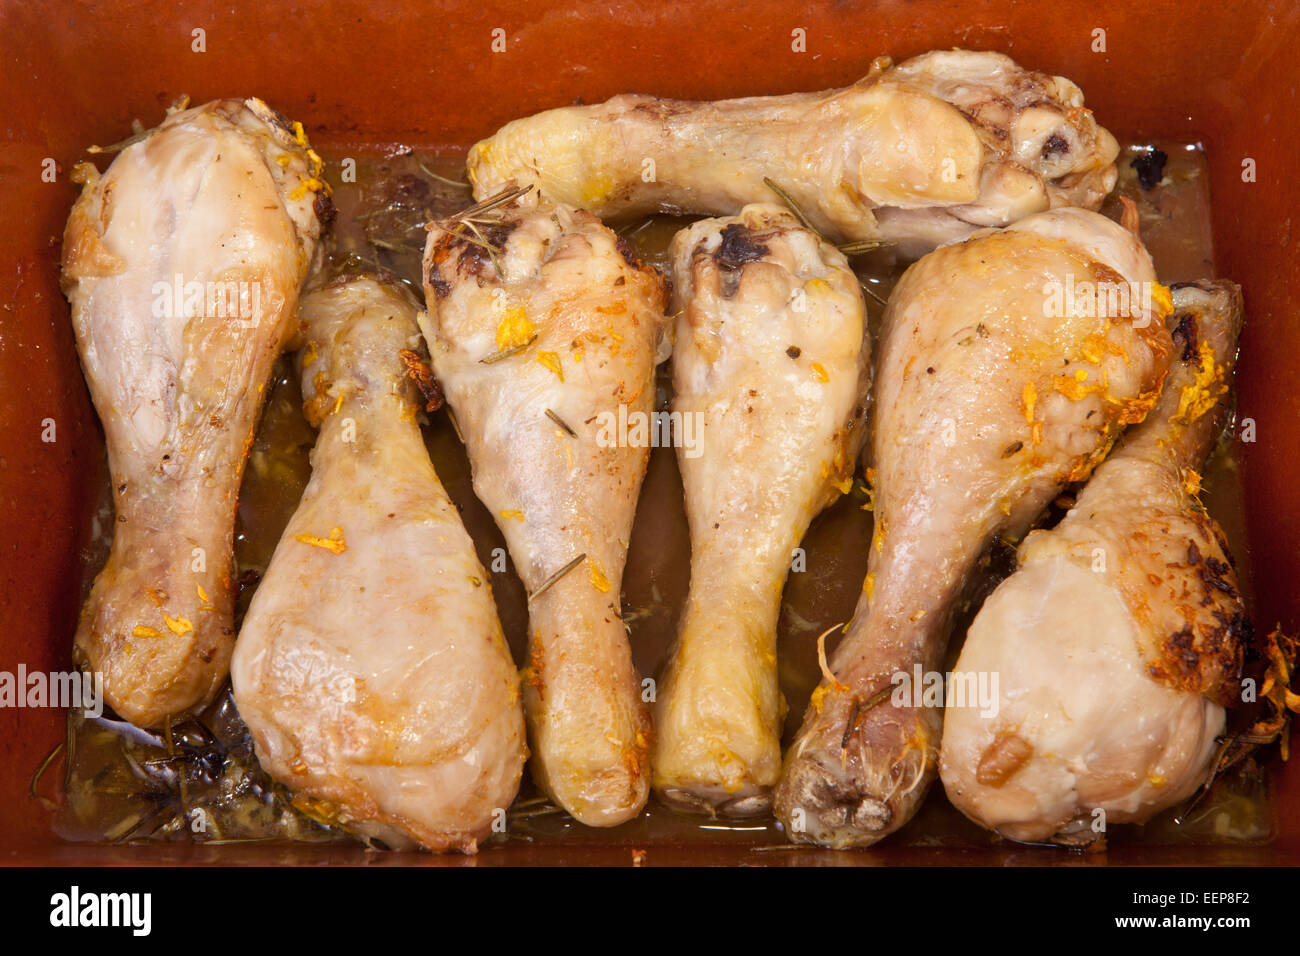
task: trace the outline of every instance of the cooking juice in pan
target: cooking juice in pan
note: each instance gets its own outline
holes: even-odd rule
[[[112,719],[70,715],[64,764],[66,797],[55,828],[67,839],[115,842],[188,839],[203,842],[290,840],[317,842],[354,839],[321,823],[311,804],[297,804],[260,769],[227,690],[199,716],[153,734]],[[391,149],[382,155],[325,155],[337,211],[327,268],[336,273],[383,270],[397,276],[418,296],[426,224],[469,204],[460,154],[438,156]],[[804,556],[786,584],[780,621],[780,681],[788,706],[784,742],[792,738],[819,676],[815,640],[825,629],[848,620],[860,593],[873,526],[860,470],[852,491],[815,519],[802,545]],[[689,540],[674,449],[656,447],[650,457],[623,583],[623,609],[637,666],[643,675],[657,676],[670,648],[689,582]],[[1214,276],[1205,157],[1194,145],[1164,143],[1129,146],[1119,156],[1120,183],[1101,211],[1118,219],[1121,195],[1138,204],[1142,238],[1165,284]],[[297,376],[288,357],[280,359],[250,456],[240,496],[236,540],[242,614],[311,474],[308,456],[316,435],[303,417]],[[618,842],[633,845],[703,842],[791,848],[769,820],[737,823],[678,815],[651,800],[639,818],[610,831],[578,826],[537,792],[526,778],[501,840]],[[1111,843],[1237,843],[1267,841],[1274,828],[1266,776],[1248,759],[1217,780],[1207,794],[1144,825],[1111,828]],[[423,432],[434,464],[489,572],[502,625],[517,662],[524,660],[527,637],[526,597],[492,516],[473,496],[468,459],[446,409],[431,414]],[[1229,538],[1248,605],[1252,587],[1234,442],[1221,442],[1205,469],[1202,499]],[[902,845],[985,846],[999,838],[967,821],[950,806],[936,783],[921,811],[892,839]],[[1014,567],[1014,543],[995,543],[968,587],[966,608],[958,615],[948,663],[955,662],[962,636],[984,596]],[[671,236],[691,219],[654,216],[611,224],[646,262],[665,268]],[[865,287],[873,335],[890,289],[905,267],[885,248],[853,260]],[[102,488],[95,543],[85,556],[84,590],[106,557],[114,518],[108,483]],[[659,369],[657,407],[667,409],[670,396],[666,364]],[[340,180],[346,158],[355,160],[355,183]],[[1068,492],[1044,521],[1054,521],[1069,504]],[[38,773],[37,791],[48,792],[54,782]],[[1156,149],[1168,157],[1161,170]]]

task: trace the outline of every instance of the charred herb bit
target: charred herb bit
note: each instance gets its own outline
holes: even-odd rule
[[[1152,190],[1163,180],[1164,170],[1168,157],[1164,151],[1154,147],[1144,151],[1133,160],[1130,165],[1136,171],[1138,180],[1143,190]]]
[[[787,348],[786,353],[791,359],[797,359],[801,354],[801,349],[796,346],[792,345]]]
[[[546,591],[585,560],[587,554],[583,552],[550,576],[533,592],[527,595],[527,600],[532,601]]]
[[[547,407],[545,414],[554,422],[563,429],[566,433],[572,437],[576,437],[576,432],[553,411]]]
[[[409,375],[415,382],[425,400],[425,412],[435,412],[443,404],[444,396],[439,384],[430,366],[414,351],[407,349],[402,349],[399,354],[406,366]]]

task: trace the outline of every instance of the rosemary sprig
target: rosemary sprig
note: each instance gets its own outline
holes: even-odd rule
[[[533,187],[528,185],[508,188],[488,198],[446,218],[441,222],[461,222],[468,218],[480,217],[484,214],[521,197],[530,192]]]
[[[465,219],[464,223],[475,235],[488,254],[498,278],[504,278],[504,273],[497,255],[499,251],[494,245],[489,242],[480,230],[474,219]]]
[[[866,294],[876,302],[883,307],[887,307],[887,301],[871,289],[866,283],[860,282],[860,285],[864,293]]]
[[[87,152],[93,154],[106,154],[119,152],[148,138],[154,131],[153,129],[137,131],[130,136],[124,139],[105,147],[94,145],[87,148]]]
[[[812,224],[800,206],[784,187],[767,177],[762,180],[789,208],[803,226],[817,235],[821,239],[829,243],[828,239]],[[836,245],[837,249],[846,256],[859,255],[880,248],[892,245],[891,241],[880,239],[862,240]]]
[[[821,233],[811,223],[800,206],[784,188],[768,177],[763,177],[764,184],[774,192],[790,210],[805,228],[815,233],[821,238]]]
[[[881,239],[874,240],[863,240],[847,243],[837,246],[840,252],[846,256],[851,256],[863,254],[870,251],[892,245],[889,241]]]
[[[520,345],[493,353],[480,360],[481,364],[493,364],[507,358],[525,351],[538,339],[535,333],[528,341]]]
[[[586,554],[584,553],[577,556],[563,567],[549,577],[533,592],[527,595],[527,599],[531,601],[542,594],[575,568],[586,558]]]
[[[422,162],[417,162],[417,167],[429,177],[434,180],[453,187],[468,189],[472,188],[470,183],[453,180],[435,173]]]
[[[473,205],[442,220],[428,223],[425,228],[429,230],[437,229],[481,247],[487,251],[499,278],[505,277],[498,256],[501,250],[489,242],[478,227],[501,222],[499,218],[487,218],[486,214],[521,197],[531,191],[532,185],[508,188],[481,202]],[[473,237],[465,232],[466,227],[474,233]]]
[[[572,437],[576,437],[576,432],[553,411],[548,408],[545,411],[546,416],[554,422]]]

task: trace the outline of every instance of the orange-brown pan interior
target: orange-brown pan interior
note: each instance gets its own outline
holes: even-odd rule
[[[5,112],[0,157],[0,670],[67,670],[91,515],[103,465],[102,438],[81,376],[58,274],[61,230],[75,192],[68,175],[88,144],[120,140],[136,117],[151,125],[181,93],[198,103],[221,95],[257,95],[304,124],[314,144],[331,152],[394,144],[424,149],[467,146],[511,118],[581,99],[588,103],[625,91],[699,99],[841,86],[863,74],[877,54],[900,59],[929,49],[957,46],[1005,51],[1027,67],[1065,75],[1080,84],[1100,121],[1124,141],[1202,142],[1209,158],[1216,268],[1245,287],[1248,315],[1239,368],[1238,415],[1257,421],[1257,441],[1240,449],[1258,627],[1300,626],[1300,501],[1291,482],[1300,445],[1300,384],[1293,373],[1300,329],[1291,312],[1300,290],[1300,266],[1290,246],[1300,189],[1295,92],[1300,79],[1300,7],[1264,0],[1235,3],[931,0],[790,4],[780,1],[654,3],[650,0],[576,0],[548,12],[541,3],[470,0],[258,4],[4,1],[0,6],[0,98]],[[64,714],[56,709],[0,709],[0,859],[12,862],[401,862],[413,859],[337,846],[99,847],[64,844],[51,832],[49,812],[27,793],[32,771],[64,735]],[[1079,856],[1038,848],[934,849],[889,845],[849,855],[812,850],[757,854],[738,843],[656,845],[655,862],[884,863],[1078,863]],[[1263,847],[1116,847],[1096,863],[1300,863],[1300,767],[1275,763],[1278,838]],[[481,854],[477,863],[629,862],[628,845],[584,841],[572,846],[510,844]],[[57,441],[41,442],[44,419],[55,419]],[[806,53],[791,49],[794,29],[806,30]],[[55,183],[41,178],[47,157],[59,166]],[[506,50],[492,52],[493,30],[505,32]],[[202,28],[206,50],[195,53],[193,31]],[[1253,159],[1254,182],[1242,178],[1245,161]],[[1105,30],[1105,52],[1096,52],[1097,30]]]

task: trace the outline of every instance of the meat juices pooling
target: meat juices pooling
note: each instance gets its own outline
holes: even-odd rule
[[[765,178],[776,182],[801,208],[815,229],[836,240],[887,240],[912,257],[985,226],[1000,226],[1039,211],[1065,206],[1097,209],[1116,183],[1117,142],[1095,122],[1079,88],[1068,79],[1025,70],[1003,54],[956,50],[927,53],[894,66],[886,57],[876,61],[868,77],[844,89],[709,102],[682,101],[623,94],[600,104],[558,108],[513,121],[471,149],[466,167],[480,201],[510,183],[538,185],[547,195],[605,217],[664,212],[732,215],[747,203],[778,200]]]
[[[147,728],[208,704],[225,680],[234,643],[232,554],[237,494],[273,362],[295,331],[294,314],[300,286],[317,260],[322,217],[329,209],[319,160],[300,131],[258,99],[218,101],[172,114],[142,140],[124,148],[102,176],[90,164],[79,164],[73,177],[84,186],[65,227],[62,282],[69,299],[82,367],[106,436],[116,518],[112,550],[82,610],[73,652],[79,664],[103,675],[106,702],[123,718]]]
[[[794,553],[814,516],[850,488],[864,434],[870,359],[862,291],[844,256],[779,206],[749,205],[733,218],[703,220],[678,233],[672,244],[676,333],[672,362],[674,386],[673,410],[696,441],[676,446],[691,537],[691,583],[674,650],[658,695],[652,767],[657,796],[678,808],[740,816],[766,814],[781,765],[780,733],[786,707],[777,682],[777,631],[782,594]]]
[[[1066,209],[1037,214],[1000,231],[981,232],[961,243],[944,247],[913,264],[896,286],[883,320],[874,388],[875,529],[866,578],[854,617],[806,711],[803,726],[788,752],[774,807],[792,840],[838,846],[871,845],[909,820],[932,780],[940,743],[941,709],[894,701],[895,674],[935,673],[942,661],[955,600],[981,553],[994,535],[1020,536],[1067,482],[1083,480],[1107,452],[1122,426],[1142,419],[1157,399],[1173,346],[1162,320],[1171,307],[1138,238],[1110,219],[1085,210]],[[1051,290],[1072,286],[1099,292],[1118,286],[1151,291],[1149,308],[1135,294],[1125,314],[1108,315],[1103,300],[1068,297],[1064,309],[1053,308]]]
[[[433,363],[473,465],[474,491],[497,521],[528,594],[530,645],[523,685],[535,780],[580,823],[611,826],[638,814],[649,792],[650,720],[621,615],[621,582],[650,444],[644,423],[653,409],[654,371],[667,325],[662,277],[634,260],[629,248],[594,216],[533,192],[475,218],[478,236],[462,219],[431,228],[423,262],[428,316],[421,321]]]
[[[420,433],[417,396],[401,352],[420,347],[415,304],[398,286],[363,278],[335,283],[304,297],[300,315],[307,343],[299,357],[305,410],[321,431],[312,454],[312,476],[244,618],[232,665],[234,699],[254,738],[259,762],[317,817],[401,848],[417,843],[431,849],[473,852],[515,798],[527,754],[517,674],[505,643],[489,584],[455,508],[437,477]]]
[[[1097,839],[1098,809],[1106,823],[1141,822],[1191,795],[1208,778],[1225,724],[1224,706],[1238,696],[1247,620],[1222,531],[1199,504],[1199,471],[1224,422],[1242,318],[1240,289],[1220,281],[1175,288],[1171,325],[1176,353],[1160,401],[1144,422],[1130,430],[1084,488],[1070,512],[1052,529],[1032,532],[1019,548],[1019,567],[985,602],[968,633],[956,671],[998,673],[999,701],[991,715],[966,706],[946,713],[940,770],[950,801],[970,818],[1015,840],[1080,844]]]

